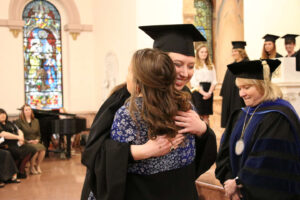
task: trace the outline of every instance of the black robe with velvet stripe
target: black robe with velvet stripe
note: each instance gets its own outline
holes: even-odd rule
[[[232,143],[233,138],[232,135],[235,134],[235,127],[238,126],[243,115],[241,112],[235,112],[223,135],[219,152],[217,159],[216,177],[223,183],[228,179],[232,179],[238,176],[243,184],[241,191],[245,199],[255,199],[259,200],[268,199],[276,200],[283,199],[287,200],[300,199],[300,122],[297,114],[288,107],[277,105],[271,105],[257,109],[257,114],[260,115],[256,125],[253,130],[243,153],[240,157],[233,154],[234,143]],[[236,170],[235,164],[238,164],[238,170]]]
[[[198,176],[208,170],[214,162],[216,158],[216,138],[214,132],[208,127],[206,133],[200,138],[196,137],[196,154],[195,161],[188,166],[180,169],[160,173],[155,175],[145,176],[131,174],[127,174],[127,165],[132,159],[130,152],[130,145],[126,143],[120,143],[110,139],[110,130],[116,111],[123,105],[129,94],[125,86],[114,93],[106,100],[99,110],[92,125],[90,135],[84,152],[82,156],[82,162],[87,168],[87,172],[85,182],[83,187],[81,199],[86,200],[91,190],[98,200],[102,200],[147,199],[151,200],[157,199],[157,193],[148,191],[161,191],[158,195],[165,196],[164,200],[172,199],[174,200],[191,199],[197,199],[197,194],[194,182]],[[135,186],[138,185],[139,191]],[[159,185],[163,185],[160,189]],[[179,187],[186,186],[183,188]]]

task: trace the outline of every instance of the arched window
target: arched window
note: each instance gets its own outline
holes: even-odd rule
[[[196,28],[204,35],[207,40],[207,43],[210,53],[211,51],[210,55],[212,55],[212,11],[212,5],[211,0],[194,0],[194,6],[196,10],[196,14],[194,23],[195,23]]]
[[[25,23],[23,35],[24,43],[24,67],[25,89],[25,102],[34,108],[47,109],[57,109],[63,107],[62,75],[62,57],[61,34],[61,19],[58,11],[53,4],[45,0],[33,0],[25,6],[23,13],[23,19]]]

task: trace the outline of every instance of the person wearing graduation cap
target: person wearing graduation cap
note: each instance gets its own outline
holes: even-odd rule
[[[195,187],[195,181],[198,176],[208,170],[215,160],[216,156],[216,138],[214,133],[199,117],[197,113],[192,110],[185,112],[178,112],[178,116],[174,118],[176,126],[183,127],[178,132],[182,134],[190,133],[195,135],[195,144],[196,156],[193,162],[185,167],[146,176],[134,176],[128,177],[127,172],[128,164],[142,157],[145,159],[154,152],[143,153],[137,149],[145,151],[145,149],[125,143],[120,143],[109,138],[111,126],[116,112],[130,95],[126,88],[126,84],[118,87],[101,107],[95,117],[87,144],[82,156],[82,163],[87,166],[87,172],[82,194],[81,199],[88,199],[90,194],[97,199],[125,199],[126,195],[134,195],[136,191],[136,199],[160,199],[160,195],[165,199],[182,199],[184,194],[187,198],[185,199],[197,199],[197,193]],[[193,41],[200,41],[205,39],[193,25],[181,24],[179,25],[169,25],[145,26],[139,27],[154,39],[153,47],[168,53],[175,66],[176,72],[175,88],[179,90],[189,91],[185,85],[190,80],[193,75],[194,59],[194,52]],[[157,141],[153,139],[151,147],[162,147],[156,149],[157,155],[162,156],[170,152],[173,148],[167,148],[168,152],[164,151],[166,147],[172,146],[172,141],[164,140]],[[129,180],[132,184],[129,189],[127,183]],[[134,190],[134,184],[136,185],[138,190]],[[159,142],[164,143],[164,146],[160,146]]]
[[[293,34],[286,34],[286,35],[281,38],[284,38],[285,40],[285,48],[288,54],[287,53],[286,57],[296,57],[296,71],[300,71],[300,48],[296,53],[295,51],[296,41],[296,37],[300,36],[299,35]]]
[[[226,70],[226,72],[221,89],[220,94],[221,97],[222,95],[222,102],[221,123],[221,127],[225,129],[228,120],[231,114],[234,110],[239,109],[244,106],[244,101],[240,98],[238,89],[235,84],[235,76],[228,70]],[[232,56],[234,60],[235,63],[247,61],[249,60],[248,56],[245,49],[246,43],[245,41],[232,41],[232,45],[233,47],[232,52]]]
[[[300,156],[300,122],[299,117],[292,105],[288,102],[282,99],[282,93],[279,87],[271,82],[271,75],[281,63],[278,59],[274,60],[269,59],[264,61],[259,60],[230,64],[227,68],[237,77],[236,84],[240,91],[240,95],[246,103],[245,107],[233,113],[222,137],[216,163],[215,175],[223,185],[227,196],[231,199],[237,200],[241,199],[248,200],[264,200],[268,199],[277,200],[289,200],[300,199],[300,183],[299,179],[300,175],[300,164],[299,160]]]
[[[295,51],[296,41],[296,37],[300,36],[299,35],[293,34],[287,34],[281,37],[284,38],[285,44],[285,48],[288,54],[287,53],[286,57],[295,57],[296,52]]]
[[[267,34],[262,38],[265,39],[263,47],[261,59],[269,59],[282,57],[282,55],[278,53],[277,54],[276,47],[276,40],[280,37],[275,35],[269,34]]]

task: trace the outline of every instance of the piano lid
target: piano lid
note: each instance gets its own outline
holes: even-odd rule
[[[65,113],[60,113],[59,110],[43,110],[37,109],[33,109],[31,110],[35,113],[34,114],[38,113],[36,114],[45,115],[60,116],[58,115],[68,116],[75,117],[76,115],[77,114]]]

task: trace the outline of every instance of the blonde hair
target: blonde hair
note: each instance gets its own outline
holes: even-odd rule
[[[274,58],[276,57],[276,45],[275,43],[271,41],[273,43],[273,47],[274,47],[269,55],[268,53],[265,49],[265,42],[263,46],[261,59],[265,59]]]
[[[198,69],[203,68],[204,65],[199,56],[199,53],[200,49],[205,48],[206,48],[207,52],[207,58],[205,59],[205,63],[208,69],[208,70],[212,70],[213,68],[213,64],[210,58],[210,53],[209,55],[208,47],[204,44],[200,45],[196,48],[196,55],[195,68]]]
[[[249,60],[249,58],[247,54],[245,49],[239,48],[234,49],[237,50],[239,53],[243,61],[245,59]]]
[[[263,94],[262,101],[274,101],[279,98],[282,98],[283,95],[281,89],[275,84],[271,82],[271,76],[269,67],[265,60],[264,62],[263,60],[263,70],[264,80],[253,79],[239,78],[237,76],[236,81],[236,85],[254,85],[258,91],[259,93]]]

